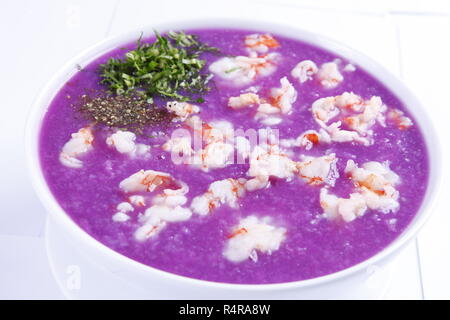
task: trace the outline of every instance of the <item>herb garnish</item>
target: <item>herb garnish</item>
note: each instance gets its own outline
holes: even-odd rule
[[[137,48],[126,53],[124,59],[109,59],[106,64],[101,65],[101,71],[102,83],[107,84],[112,91],[119,95],[133,92],[146,98],[151,104],[155,95],[180,101],[189,101],[193,99],[193,95],[201,95],[209,90],[208,85],[211,75],[199,73],[207,61],[199,58],[200,54],[206,52],[218,53],[218,49],[201,43],[195,35],[190,35],[183,32],[168,32],[166,36],[162,36],[155,31],[156,41],[151,44],[141,44],[141,37],[137,43]]]

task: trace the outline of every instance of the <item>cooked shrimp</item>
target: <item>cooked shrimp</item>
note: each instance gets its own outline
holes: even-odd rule
[[[238,159],[239,160],[243,160],[247,159],[250,155],[251,151],[251,146],[250,141],[246,138],[242,136],[237,136],[235,139],[235,146],[238,156],[242,158]]]
[[[77,158],[77,157],[82,155],[93,149],[92,145],[94,138],[92,131],[90,127],[85,127],[78,130],[78,132],[72,134],[70,140],[65,143],[59,156],[59,159],[62,164],[68,167],[75,168],[81,168],[83,165],[82,161]]]
[[[215,121],[208,123],[202,122],[199,118],[193,117],[186,123],[194,130],[194,134],[201,136],[205,144],[205,145],[202,149],[196,150],[191,158],[191,164],[202,169],[204,171],[208,171],[215,168],[223,168],[232,162],[234,154],[234,147],[233,143],[234,133],[233,127],[231,123],[227,121]]]
[[[129,220],[130,218],[130,216],[123,212],[119,211],[112,216],[112,220],[115,222],[125,222]]]
[[[211,183],[206,193],[196,197],[192,200],[191,207],[192,211],[200,215],[207,215],[223,204],[226,204],[232,208],[238,208],[238,199],[242,197],[245,193],[245,189],[244,187],[246,180],[242,178],[236,179],[229,178]]]
[[[320,98],[313,103],[311,108],[314,118],[318,124],[322,127],[326,128],[327,126],[326,124],[333,118],[337,116],[340,112],[339,108],[336,105],[336,101],[335,97],[328,97],[324,98]]]
[[[119,187],[125,192],[153,192],[157,188],[167,186],[176,183],[170,174],[162,172],[151,170],[141,170],[125,179],[120,182]]]
[[[247,49],[249,52],[266,53],[271,49],[276,48],[280,46],[278,42],[272,35],[268,34],[252,34],[245,37],[245,45]]]
[[[254,93],[244,93],[242,94],[241,94],[237,97],[230,97],[228,101],[228,106],[234,109],[241,109],[241,108],[260,104],[260,99],[258,95]]]
[[[193,158],[192,164],[202,169],[203,171],[208,172],[210,169],[223,168],[232,163],[234,154],[234,148],[232,144],[218,141],[219,142],[212,142],[208,144],[202,149],[197,151]]]
[[[268,186],[270,176],[288,180],[292,178],[297,170],[295,162],[288,157],[277,145],[270,145],[266,146],[262,145],[257,145],[252,151],[250,157],[250,167],[247,173],[247,175],[253,178],[246,182],[246,188],[249,190],[255,190],[256,187],[263,188]]]
[[[169,222],[173,222],[186,221],[191,217],[192,213],[188,208],[184,208],[180,206],[173,207],[164,205],[154,205],[147,209],[141,219],[142,226],[137,229],[134,234],[136,240],[140,241],[144,241],[156,235],[160,232],[166,227]]]
[[[143,216],[138,221],[143,225],[135,231],[135,238],[140,241],[143,241],[157,234],[171,222],[186,221],[191,217],[192,213],[190,209],[182,206],[187,202],[186,194],[189,190],[188,186],[183,181],[177,181],[177,185],[175,188],[169,187],[165,189],[159,194],[152,199],[152,206],[146,210]]]
[[[328,89],[335,88],[339,83],[343,81],[343,77],[339,70],[337,63],[333,62],[329,62],[321,65],[321,66],[317,73],[317,77],[319,81],[323,87]]]
[[[300,62],[292,69],[291,73],[292,77],[298,79],[300,83],[303,83],[307,81],[312,79],[315,74],[317,74],[318,70],[317,66],[316,65],[313,61],[309,60],[305,60]]]
[[[341,109],[350,111],[359,112],[363,111],[364,106],[364,102],[362,98],[358,95],[357,95],[352,92],[345,92],[342,94],[334,97],[335,99],[335,105],[339,108]]]
[[[130,218],[127,214],[127,212],[131,212],[135,210],[134,209],[132,205],[128,202],[122,202],[118,204],[116,208],[117,212],[112,216],[112,220],[115,222],[125,222],[129,220]]]
[[[249,258],[256,262],[258,258],[257,251],[268,254],[278,250],[286,235],[286,228],[278,227],[270,224],[270,217],[259,218],[253,215],[242,219],[232,232],[228,239],[224,252],[224,257],[233,262],[242,262]]]
[[[276,69],[277,62],[279,58],[279,53],[270,53],[262,56],[252,56],[248,57],[244,56],[228,57],[221,58],[210,65],[209,70],[221,78],[230,82],[237,86],[243,86],[251,83],[258,77],[263,77],[272,74]]]
[[[268,102],[260,104],[257,110],[257,114],[255,115],[255,119],[261,119],[272,118],[271,116],[275,114],[286,114],[290,113],[292,108],[292,104],[296,101],[297,97],[297,92],[293,86],[285,76],[280,80],[281,88],[272,88],[270,96]],[[275,124],[279,124],[278,120]],[[267,121],[265,124],[268,125]],[[281,119],[277,117],[276,119]]]
[[[353,64],[349,63],[348,64],[347,63],[343,69],[345,72],[352,72],[356,71],[356,67]]]
[[[389,163],[387,162],[382,163],[374,161],[366,162],[360,167],[352,160],[348,160],[345,170],[345,173],[358,185],[356,186],[365,187],[374,192],[380,194],[384,194],[386,186],[393,186],[397,185],[400,181],[399,176],[389,168]]]
[[[181,155],[186,158],[188,162],[190,158],[193,155],[194,151],[192,148],[191,143],[191,137],[189,136],[181,136],[179,137],[173,137],[166,142],[162,147],[163,150],[169,152],[173,152],[171,153],[178,156]]]
[[[303,147],[307,150],[310,150],[314,145],[323,144],[327,144],[331,142],[331,138],[329,134],[323,129],[322,128],[318,131],[314,130],[310,130],[306,131],[299,136],[293,143],[294,145],[299,147]]]
[[[116,209],[121,212],[125,212],[123,213],[134,211],[134,209],[132,205],[128,202],[122,202],[117,205]]]
[[[292,108],[292,104],[296,101],[297,97],[297,92],[293,86],[286,77],[280,79],[281,88],[275,88],[271,89],[271,95],[269,99],[270,104],[275,107],[279,109],[282,114],[286,114],[290,112]]]
[[[365,134],[370,133],[370,129],[375,123],[377,121],[382,125],[384,125],[384,113],[386,110],[386,106],[382,102],[380,98],[374,95],[370,100],[366,101],[363,105],[363,112],[356,115],[345,118],[343,120],[351,129],[356,131],[361,134]]]
[[[172,102],[167,102],[166,107],[168,111],[175,114],[176,116],[173,120],[174,122],[179,121],[184,121],[189,117],[192,115],[200,112],[200,108],[198,106],[184,102],[170,101]]]
[[[328,132],[332,142],[354,142],[361,143],[366,146],[370,145],[372,141],[365,137],[361,137],[358,133],[354,131],[344,130],[340,128],[341,124],[342,124],[341,121],[338,121],[331,124],[331,125],[327,127],[327,132]]]
[[[339,176],[336,166],[337,159],[334,153],[325,156],[317,157],[304,157],[303,156],[304,160],[296,164],[298,172],[299,177],[306,181],[309,185],[321,185],[325,183],[333,186],[336,180]]]
[[[374,161],[364,163],[360,168],[353,160],[349,160],[346,165],[345,172],[352,180],[366,200],[367,206],[372,209],[384,212],[388,212],[397,210],[399,206],[398,200],[399,196],[399,192],[394,187],[401,182],[398,175],[389,168],[389,164],[386,162],[382,163]]]
[[[143,196],[137,195],[133,195],[128,198],[129,203],[136,206],[141,207],[145,206],[145,198]]]
[[[389,120],[393,121],[396,126],[401,130],[403,130],[407,129],[413,125],[412,121],[409,117],[405,116],[403,111],[396,109],[392,109],[388,112],[387,116]]]
[[[335,195],[329,194],[327,188],[322,188],[320,194],[320,204],[322,208],[326,218],[331,219],[335,219],[339,217],[348,222],[352,221],[358,217],[363,216],[367,210],[367,207],[365,199],[361,194],[357,193],[352,193],[348,199],[344,198],[339,198]]]
[[[386,107],[378,96],[373,96],[370,100],[365,101],[359,96],[351,92],[345,92],[341,95],[330,97],[322,98],[315,101],[312,106],[313,117],[320,126],[327,131],[332,141],[337,142],[357,142],[365,145],[369,145],[373,143],[371,137],[373,133],[372,128],[376,122],[383,126],[385,125],[385,115]],[[328,124],[329,121],[341,114],[340,121],[336,121],[332,124]],[[352,130],[344,130],[340,128],[343,122]]]
[[[131,156],[142,155],[146,154],[150,149],[151,147],[144,144],[135,144],[136,136],[133,132],[128,131],[124,131],[118,130],[113,134],[109,136],[106,140],[106,144],[110,146],[115,148],[118,152],[123,154],[127,154]]]

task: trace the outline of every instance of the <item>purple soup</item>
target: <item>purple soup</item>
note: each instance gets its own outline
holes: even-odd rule
[[[428,155],[422,132],[415,120],[395,94],[359,66],[333,53],[301,41],[259,31],[210,29],[206,30],[190,30],[201,42],[220,49],[220,53],[206,52],[199,57],[207,62],[200,72],[212,76],[204,100],[183,102],[157,95],[148,108],[166,109],[171,118],[165,122],[148,124],[140,131],[106,125],[92,120],[80,111],[80,101],[91,93],[105,92],[108,88],[100,77],[100,66],[112,57],[121,58],[136,47],[136,42],[112,50],[82,68],[56,94],[45,115],[40,134],[40,161],[48,185],[64,211],[85,231],[107,247],[148,266],[187,277],[226,283],[259,284],[287,282],[314,278],[346,269],[367,259],[384,249],[404,231],[419,210],[428,182]],[[253,139],[245,133],[258,133],[258,140]],[[142,42],[151,44],[156,38],[150,37]]]

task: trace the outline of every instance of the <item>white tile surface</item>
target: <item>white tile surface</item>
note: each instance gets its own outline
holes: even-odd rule
[[[88,46],[103,39],[108,30],[114,8],[115,1],[36,1],[16,0],[16,1],[0,1],[0,37],[7,47],[0,54],[2,65],[2,77],[0,77],[0,88],[2,88],[2,102],[0,107],[3,115],[0,119],[0,143],[3,148],[0,160],[0,168],[9,168],[1,173],[0,195],[2,203],[0,219],[0,234],[29,235],[36,236],[42,234],[44,214],[30,185],[26,175],[23,140],[24,127],[30,105],[42,86],[61,65],[72,56]]]
[[[402,67],[405,81],[411,87],[431,113],[439,136],[443,151],[443,184],[437,207],[434,214],[419,236],[419,248],[425,297],[429,299],[449,299],[450,295],[449,285],[450,281],[450,217],[446,200],[450,199],[450,178],[448,166],[450,158],[448,122],[450,111],[447,100],[448,90],[448,73],[450,69],[450,43],[442,39],[439,34],[444,35],[450,31],[450,17],[422,17],[418,19],[407,17],[398,17],[397,20],[402,49]]]
[[[44,239],[41,237],[9,236],[0,236],[0,299],[63,299],[64,297],[60,291],[52,274],[48,264]]]
[[[0,51],[2,74],[0,81],[2,97],[0,124],[0,144],[4,147],[0,159],[1,174],[0,197],[2,204],[0,216],[0,298],[58,298],[58,291],[52,282],[46,261],[42,232],[45,213],[35,197],[24,172],[23,129],[29,107],[39,89],[55,70],[71,56],[108,35],[112,35],[145,25],[188,19],[221,17],[265,19],[314,31],[339,40],[368,55],[404,78],[431,110],[441,137],[447,137],[446,120],[450,117],[444,94],[448,91],[445,77],[450,69],[450,44],[435,35],[446,35],[450,29],[450,6],[444,1],[368,1],[345,0],[341,1],[323,0],[318,1],[306,0],[203,1],[198,0],[182,1],[110,1],[17,0],[0,2],[0,37],[9,49]],[[417,246],[414,242],[399,255],[394,272],[393,282],[385,297],[394,299],[450,298],[447,288],[450,284],[450,220],[444,201],[448,196],[443,194],[435,215],[420,235]],[[449,159],[449,147],[444,152],[445,160]],[[444,192],[450,192],[450,185],[444,188]],[[444,177],[450,182],[447,169]]]

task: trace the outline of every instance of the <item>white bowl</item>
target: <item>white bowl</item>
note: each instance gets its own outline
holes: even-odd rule
[[[35,101],[30,114],[26,134],[26,152],[32,183],[40,199],[56,224],[63,232],[84,255],[137,287],[152,293],[157,292],[160,299],[249,299],[330,298],[346,297],[339,294],[343,286],[357,291],[368,276],[372,266],[381,266],[392,259],[403,247],[413,239],[430,215],[439,188],[441,171],[441,158],[438,140],[429,117],[420,103],[400,81],[387,70],[366,56],[350,48],[319,35],[287,26],[254,21],[218,20],[210,21],[204,20],[152,26],[107,39],[83,52],[71,60],[49,81]],[[103,245],[85,232],[65,213],[52,194],[44,178],[39,159],[38,147],[39,133],[43,119],[52,99],[70,77],[77,72],[77,64],[84,66],[105,53],[121,45],[135,41],[143,30],[146,36],[152,34],[152,30],[162,31],[200,28],[219,28],[244,29],[266,31],[304,41],[333,52],[362,67],[394,92],[407,107],[418,123],[425,137],[430,163],[428,187],[419,211],[405,231],[386,248],[369,259],[339,272],[307,280],[276,284],[250,285],[219,283],[188,278],[156,269],[140,263],[124,256]]]

